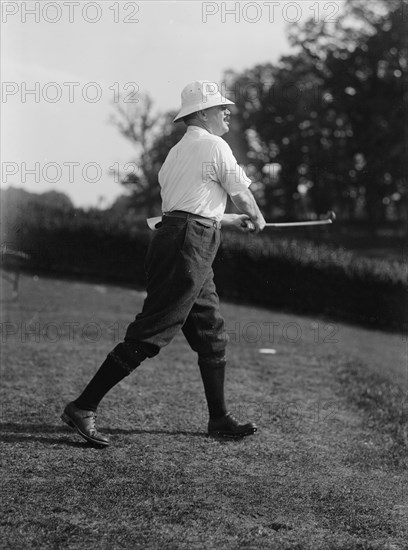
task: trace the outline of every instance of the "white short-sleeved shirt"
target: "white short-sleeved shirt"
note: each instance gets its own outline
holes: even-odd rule
[[[232,196],[248,189],[252,182],[238,164],[229,146],[221,137],[211,134],[204,129],[196,126],[188,126],[186,133],[183,137],[170,151],[159,172],[158,179],[161,187],[162,205],[163,213],[175,210],[182,210],[221,221],[225,210],[228,195]]]

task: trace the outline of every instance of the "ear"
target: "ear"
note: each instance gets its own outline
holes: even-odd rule
[[[202,111],[198,111],[198,113],[197,113],[202,120],[207,120],[207,112],[206,114],[205,110],[200,110]]]

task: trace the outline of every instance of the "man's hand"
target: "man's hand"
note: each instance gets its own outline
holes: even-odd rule
[[[254,224],[256,233],[263,231],[266,225],[266,222],[262,215],[261,217],[256,219],[257,220],[252,220],[253,225]]]
[[[242,215],[242,219],[240,220],[241,226],[241,231],[243,231],[246,233],[252,233],[256,230],[255,226],[249,217],[245,215]]]
[[[257,225],[253,222],[249,216],[245,214],[224,214],[222,221],[222,225],[237,229],[238,230],[245,233],[249,233],[256,232],[263,229],[257,229]]]
[[[247,215],[243,214],[238,214],[237,213],[236,218],[234,225],[242,232],[246,233],[250,233],[255,232],[256,229],[255,226],[251,220]]]
[[[242,221],[242,223],[246,229],[246,232],[253,232],[257,233],[261,232],[264,228],[266,224],[265,220],[262,218],[259,220],[252,220],[246,216],[244,215],[245,218],[247,218]]]
[[[245,222],[250,221],[250,219],[247,215],[243,214],[235,214],[229,213],[231,214],[224,214],[222,220],[222,226],[237,229],[241,231],[248,232],[248,229]]]

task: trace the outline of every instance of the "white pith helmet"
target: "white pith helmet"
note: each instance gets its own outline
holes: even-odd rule
[[[222,95],[219,90],[219,86],[214,82],[203,80],[194,81],[185,86],[181,94],[181,109],[172,122],[176,122],[188,115],[192,113],[220,105],[235,104],[223,96]]]

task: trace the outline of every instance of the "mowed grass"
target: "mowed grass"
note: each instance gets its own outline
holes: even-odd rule
[[[4,283],[1,326],[2,453],[1,549],[220,549],[379,550],[408,548],[407,393],[406,339],[401,335],[372,332],[319,319],[305,318],[232,304],[221,304],[230,338],[226,391],[230,408],[241,419],[257,420],[259,432],[241,441],[219,441],[205,437],[207,417],[204,395],[195,356],[180,334],[158,357],[146,362],[107,395],[101,404],[97,425],[111,437],[111,447],[101,450],[88,446],[58,418],[66,402],[78,395],[113,346],[121,340],[127,325],[143,304],[143,293],[123,288],[23,276],[18,302],[8,302],[8,283]],[[275,352],[259,353],[264,347]]]

